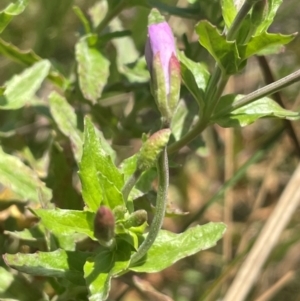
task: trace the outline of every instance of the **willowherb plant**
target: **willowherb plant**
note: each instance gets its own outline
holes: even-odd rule
[[[223,237],[226,227],[223,223],[211,223],[191,227],[179,234],[161,229],[164,218],[168,214],[169,156],[187,145],[211,125],[218,124],[223,127],[246,126],[263,117],[275,117],[293,120],[299,119],[299,113],[284,109],[267,96],[300,79],[300,71],[296,72],[281,80],[247,95],[223,94],[228,79],[242,70],[251,56],[277,52],[282,46],[292,41],[295,35],[269,34],[267,30],[272,22],[280,2],[273,0],[245,0],[239,11],[232,0],[222,0],[224,27],[221,33],[217,27],[205,20],[200,20],[195,27],[201,45],[208,51],[215,61],[215,68],[211,75],[205,65],[191,60],[183,51],[177,50],[172,31],[159,9],[169,10],[166,6],[151,9],[149,13],[147,39],[145,43],[145,59],[139,58],[134,62],[112,63],[112,58],[105,53],[105,45],[129,34],[114,29],[114,18],[125,8],[132,8],[140,4],[131,0],[118,1],[99,1],[99,5],[107,13],[100,16],[91,10],[89,20],[77,6],[74,10],[81,20],[85,32],[76,44],[75,51],[77,69],[74,76],[66,77],[47,59],[43,59],[33,52],[24,52],[1,39],[0,52],[28,65],[26,70],[5,83],[0,100],[0,110],[14,110],[30,106],[35,107],[44,106],[57,131],[70,139],[75,164],[79,176],[84,207],[65,206],[64,210],[53,206],[58,203],[50,188],[36,176],[35,170],[25,165],[18,157],[0,151],[0,181],[14,192],[19,200],[29,202],[30,211],[41,220],[31,229],[9,234],[23,238],[37,239],[36,232],[44,244],[35,252],[4,255],[4,261],[9,267],[31,275],[62,279],[54,295],[60,300],[107,300],[111,287],[111,280],[131,272],[142,273],[160,272],[181,259],[213,246]],[[149,75],[137,79],[136,73],[146,74],[146,65],[150,75],[151,96],[156,103],[160,116],[161,125],[159,129],[154,121],[150,126],[151,135],[143,135],[143,144],[137,153],[116,165],[116,153],[92,121],[96,120],[101,108],[97,107],[105,93],[112,93],[112,87],[125,78],[126,82],[123,88],[133,90],[142,82],[144,92]],[[182,83],[198,104],[198,110],[194,114],[197,121],[193,124],[184,124],[180,119],[183,108],[178,106]],[[29,3],[20,0],[0,12],[0,34],[14,16],[22,12]],[[155,207],[138,204],[139,200],[148,196],[155,176],[158,180]],[[46,103],[39,100],[36,95],[45,79],[53,84]],[[84,110],[84,129],[82,133],[79,120],[83,114],[74,111],[75,98]],[[59,137],[49,137],[51,146],[59,143]],[[188,10],[178,8],[175,12],[187,16]],[[197,219],[186,216],[187,227]],[[113,70],[116,64],[119,75],[113,80]],[[115,126],[113,132],[126,125],[120,121],[121,126]],[[19,174],[11,176],[16,168]],[[60,167],[57,160],[57,173]],[[73,204],[71,199],[65,203]],[[54,184],[58,173],[53,179]]]

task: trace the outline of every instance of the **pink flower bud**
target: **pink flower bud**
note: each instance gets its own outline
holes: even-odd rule
[[[178,99],[179,101],[180,85],[180,64],[177,57],[174,37],[170,27],[168,24],[156,9],[153,9],[149,15],[148,36],[145,49],[145,56],[148,68],[151,74],[152,90],[156,103],[166,125],[169,125],[177,107]]]
[[[148,28],[148,38],[146,44],[145,53],[146,61],[150,72],[152,76],[153,59],[155,55],[159,53],[159,55],[164,75],[165,81],[166,93],[169,94],[170,90],[170,84],[169,86],[170,78],[170,62],[172,55],[174,56],[177,61],[179,67],[179,63],[176,56],[176,51],[174,38],[170,27],[166,21],[163,22],[149,25]]]

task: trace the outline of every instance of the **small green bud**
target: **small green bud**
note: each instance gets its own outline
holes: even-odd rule
[[[162,23],[160,22],[165,22],[165,19],[160,13],[157,9],[153,8],[151,12],[148,17],[148,25]]]
[[[143,170],[145,170],[151,168],[157,161],[159,155],[168,142],[171,134],[171,130],[169,129],[163,129],[158,131],[148,138],[143,144],[139,152],[138,157],[137,163],[138,169]]]
[[[144,210],[138,210],[134,212],[129,216],[129,218],[124,222],[124,226],[125,228],[138,227],[144,224],[147,220],[147,212]]]
[[[101,245],[108,247],[112,246],[114,242],[114,238],[115,232],[114,234],[115,226],[115,220],[114,216],[112,212],[108,207],[104,206],[100,206],[96,213],[94,221],[94,235],[98,240]]]
[[[116,206],[113,210],[113,212],[115,219],[115,220],[119,220],[124,218],[125,214],[127,211],[127,210],[124,206],[118,205],[120,206]]]

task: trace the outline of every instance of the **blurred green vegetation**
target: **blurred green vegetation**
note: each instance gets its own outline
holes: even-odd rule
[[[171,159],[175,162],[171,171],[170,201],[177,207],[192,215],[166,219],[164,227],[179,233],[193,215],[198,212],[217,191],[226,180],[227,167],[224,163],[227,158],[234,173],[250,158],[262,150],[264,155],[244,172],[230,192],[233,201],[232,240],[232,252],[228,259],[224,257],[224,249],[221,242],[214,248],[185,259],[160,273],[140,276],[159,290],[171,296],[176,301],[217,300],[227,289],[238,265],[251,246],[287,183],[299,159],[299,155],[285,133],[278,135],[277,141],[271,145],[265,145],[271,130],[282,123],[277,120],[260,120],[251,126],[232,130],[233,140],[229,141],[227,129],[216,126],[207,129],[204,135]],[[103,35],[118,31],[126,35],[122,38],[108,39],[103,46],[105,57],[111,61],[109,79],[97,104],[93,105],[81,95],[76,76],[75,45],[85,29],[72,8],[75,4],[89,17],[101,14],[100,0],[30,0],[25,12],[16,16],[0,36],[2,40],[24,51],[31,49],[40,57],[49,59],[68,82],[66,94],[77,115],[79,129],[83,129],[83,116],[89,114],[117,153],[116,162],[120,162],[135,152],[140,146],[142,133],[152,132],[159,128],[159,116],[149,89],[149,77],[143,57],[149,8],[137,7],[125,10],[103,31]],[[49,92],[60,88],[48,80],[38,92],[39,104],[29,105],[17,110],[0,110],[0,145],[6,153],[15,155],[32,168],[53,192],[53,203],[60,208],[81,209],[83,205],[76,165],[69,140],[59,130],[50,114],[47,99]],[[282,235],[279,243],[266,264],[259,280],[247,300],[254,301],[287,273],[293,271],[293,276],[273,298],[264,300],[285,301],[300,301],[299,208],[289,226]],[[38,221],[27,209],[28,204],[17,199],[9,188],[0,185],[0,253],[33,252],[45,248],[42,242],[21,240],[4,231],[16,231],[33,226]],[[61,288],[59,281],[44,277],[33,277],[8,269],[1,256],[0,263],[0,281],[6,289],[0,285],[0,300],[7,298],[23,301],[48,300],[86,300],[83,291],[81,299],[54,297]],[[171,15],[167,17],[177,39],[178,48],[185,50],[186,55],[195,61],[205,62],[211,71],[214,66],[213,60],[199,44],[193,28],[197,21],[207,19],[222,29],[223,23],[219,0],[207,1],[196,1],[191,5],[198,13],[195,19],[185,19]],[[281,78],[300,67],[300,38],[296,37],[281,53],[269,56],[268,60],[276,78]],[[246,69],[231,80],[226,88],[228,92],[248,93],[265,84],[258,61],[254,58],[249,60]],[[270,30],[283,33],[298,32],[300,25],[300,6],[297,0],[284,1]],[[145,300],[145,297],[129,277],[114,280],[110,300]],[[0,52],[0,86],[27,67]],[[200,216],[197,222],[201,224],[210,221],[224,221],[224,198],[221,197]],[[299,84],[284,89],[283,95],[285,106],[297,110],[300,105]],[[1,0],[0,11],[12,1]],[[298,122],[293,125],[300,140],[300,129]],[[193,106],[191,98],[186,96],[187,106]],[[188,6],[187,1],[178,1],[180,6]],[[176,1],[163,1],[169,5],[176,5]],[[259,195],[259,207],[253,207]],[[234,154],[230,156],[227,151],[228,146]],[[183,97],[189,93],[183,88]]]

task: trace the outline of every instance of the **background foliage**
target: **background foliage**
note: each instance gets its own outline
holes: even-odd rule
[[[104,138],[102,147],[118,165],[140,148],[142,134],[159,130],[159,115],[149,89],[149,75],[142,57],[146,38],[147,17],[151,8],[143,5],[124,10],[102,32],[101,38],[97,40],[89,31],[91,25],[98,27],[105,9],[102,1],[57,0],[45,1],[30,0],[25,10],[19,7],[8,26],[2,31],[0,24],[0,83],[7,86],[6,94],[0,96],[0,230],[0,248],[6,259],[13,258],[15,268],[29,262],[27,257],[22,258],[22,253],[56,250],[58,258],[69,259],[79,270],[68,271],[63,261],[50,262],[46,252],[40,259],[53,268],[51,273],[42,277],[25,275],[10,268],[0,259],[0,299],[29,300],[51,300],[59,294],[58,300],[86,300],[86,291],[65,290],[65,283],[59,283],[59,276],[80,287],[82,265],[87,255],[71,257],[77,240],[76,250],[93,250],[96,246],[90,239],[82,240],[80,234],[69,236],[75,230],[56,223],[58,236],[53,236],[43,227],[48,223],[32,228],[43,214],[41,207],[51,209],[54,205],[62,209],[81,210],[84,206],[77,166],[82,154],[84,116],[88,115],[98,129],[94,135]],[[150,262],[154,274],[128,274],[113,280],[109,300],[169,300],[167,295],[178,301],[193,300],[216,300],[226,292],[241,262],[245,258],[296,167],[300,152],[287,134],[289,125],[279,119],[261,119],[245,128],[238,127],[226,129],[220,126],[244,125],[252,123],[257,117],[248,120],[235,118],[215,121],[219,124],[206,129],[204,133],[172,158],[169,195],[173,207],[167,209],[170,217],[165,219],[164,228],[179,234],[192,223],[224,222],[230,227],[224,239],[213,248],[184,259],[162,271]],[[299,215],[297,211],[273,250],[247,300],[299,300]],[[208,22],[203,21],[193,30],[198,21],[207,20],[221,29],[225,26],[219,1],[188,1],[157,1],[162,8],[167,8],[172,14],[166,16],[176,36],[179,49],[184,49],[187,58],[202,63],[211,71],[214,67],[214,60],[198,42],[197,31],[212,30]],[[265,84],[268,80],[263,60],[252,56],[244,70],[232,77],[226,87],[226,93],[246,94]],[[276,80],[299,68],[299,37],[267,58]],[[283,1],[269,32],[295,33],[299,27],[298,1]],[[180,104],[173,131],[177,140],[193,121],[197,105],[185,88],[182,88],[184,99]],[[298,111],[299,103],[298,84],[283,91],[282,96],[286,108]],[[142,193],[156,187],[155,180],[150,188],[141,179],[135,192],[140,197],[138,205],[151,202],[151,195]],[[205,86],[208,77],[196,79],[198,87]],[[270,297],[262,296],[265,292],[274,287],[278,289]],[[189,7],[180,17],[176,5]],[[84,270],[85,275],[89,275],[93,269],[87,264]],[[293,126],[299,140],[299,125],[296,121]],[[1,0],[0,11],[11,1]],[[118,205],[118,197],[116,191],[112,198]],[[94,203],[97,210],[97,199],[91,199],[90,204]],[[84,15],[88,17],[92,24],[85,23]],[[131,270],[143,272],[143,268],[136,267]],[[60,96],[62,88],[66,90],[65,97]],[[154,179],[151,169],[147,176]],[[204,45],[206,36],[200,36]],[[93,237],[92,230],[85,235]],[[13,256],[20,251],[18,260]],[[224,195],[224,182],[228,189]],[[27,208],[34,208],[35,215]],[[166,295],[162,296],[154,288]]]

